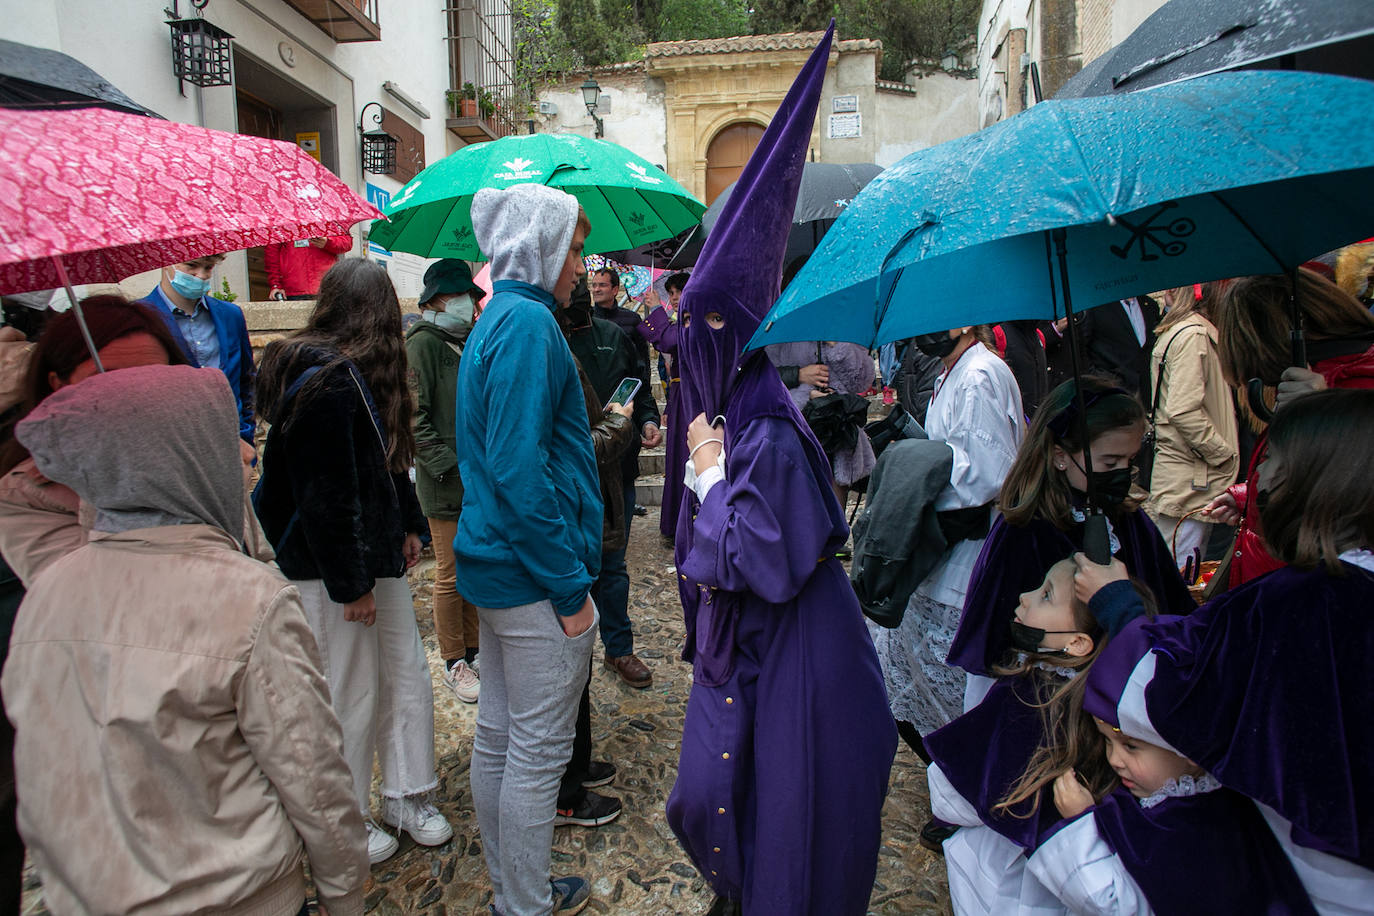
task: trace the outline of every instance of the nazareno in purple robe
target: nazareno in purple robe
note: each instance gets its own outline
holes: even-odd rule
[[[1010,649],[1010,624],[1021,593],[1037,588],[1052,565],[1083,549],[1083,523],[1073,524],[1067,532],[1038,517],[1025,526],[1012,526],[999,514],[991,530],[973,571],[961,620],[946,661],[972,674],[987,675],[990,667]],[[1121,545],[1115,556],[1125,564],[1129,573],[1149,586],[1162,612],[1185,613],[1195,605],[1168,548],[1155,525],[1142,510],[1122,513],[1112,520],[1112,529]]]
[[[677,520],[682,500],[684,469],[687,458],[686,431],[694,415],[686,413],[686,402],[682,396],[682,386],[680,382],[667,392],[664,481],[660,517],[660,530],[663,537],[675,537]],[[680,327],[669,315],[665,307],[659,306],[638,327],[639,333],[660,352],[673,357],[673,368],[671,374],[681,378],[681,366],[677,359]]]
[[[684,418],[724,419],[725,480],[715,484],[702,505],[690,491],[682,500],[675,545],[687,638],[683,657],[694,665],[677,780],[668,801],[668,821],[683,847],[717,895],[741,902],[747,916],[858,916],[865,913],[876,872],[882,808],[897,740],[877,659],[852,587],[833,553],[848,535],[843,515],[831,489],[830,465],[763,353],[742,351],[778,292],[782,257],[833,38],[833,23],[797,78],[740,177],[679,302],[683,321],[678,348]],[[712,328],[705,317],[720,314],[724,327]]]
[[[1132,620],[1094,662],[1084,708],[1114,724],[1140,719],[1177,751],[1202,766],[1225,785],[1269,807],[1291,824],[1291,842],[1374,869],[1374,732],[1369,711],[1374,708],[1374,681],[1369,668],[1374,652],[1374,573],[1345,562],[1342,575],[1284,567],[1225,593],[1188,616]],[[1127,691],[1132,676],[1143,681],[1143,711],[1138,684]]]

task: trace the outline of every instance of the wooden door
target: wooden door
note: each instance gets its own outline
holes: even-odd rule
[[[236,92],[238,133],[277,140],[285,139],[283,129],[283,115],[279,110],[263,100],[239,88]],[[246,256],[250,290],[239,292],[241,300],[262,301],[267,299],[269,286],[266,275],[264,251],[263,246],[247,249]],[[212,289],[212,295],[220,291]]]
[[[748,121],[729,125],[719,132],[711,142],[707,151],[706,191],[705,202],[709,205],[730,184],[738,179],[749,157],[758,144],[764,132],[763,126]]]

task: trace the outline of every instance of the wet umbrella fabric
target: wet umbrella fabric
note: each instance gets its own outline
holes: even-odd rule
[[[911,155],[878,176],[853,202],[765,319],[750,346],[793,340],[842,339],[870,345],[960,326],[1026,318],[1052,319],[1064,316],[1063,292],[1079,309],[1154,290],[1223,277],[1288,271],[1313,255],[1369,235],[1374,211],[1374,83],[1319,74],[1257,72],[1214,75],[1144,92],[1044,103],[977,133]],[[1053,243],[1056,229],[1064,229],[1064,271]]]
[[[346,234],[352,225],[379,213],[343,182],[293,144],[216,131],[183,124],[100,109],[58,111],[0,111],[0,293],[20,292],[77,283],[116,282],[136,273],[206,255],[308,237]]]
[[[74,58],[60,52],[0,39],[0,107],[23,109],[39,109],[103,107],[140,115],[154,114],[135,102],[93,70]]]
[[[1127,92],[1218,72],[1251,67],[1304,70],[1374,78],[1374,3],[1338,0],[1170,0],[1149,17],[1123,41],[1067,82],[1054,96],[1061,99]]]
[[[584,250],[589,254],[623,250],[677,235],[697,224],[706,207],[659,168],[617,144],[568,134],[536,134],[508,137],[488,143],[470,145],[427,167],[394,196],[386,211],[388,219],[374,223],[368,239],[386,248],[425,256],[485,260],[472,229],[470,210],[473,195],[482,188],[503,188],[522,183],[539,183],[562,190],[576,197],[593,225]]]

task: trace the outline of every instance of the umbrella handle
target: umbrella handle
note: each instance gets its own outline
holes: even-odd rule
[[[1265,385],[1262,379],[1252,378],[1246,383],[1245,392],[1250,409],[1261,422],[1268,423],[1272,421],[1274,415],[1273,411],[1266,402],[1264,396]],[[1306,365],[1305,360],[1302,365]]]
[[[1084,552],[1088,559],[1100,565],[1110,565],[1111,559],[1110,540],[1106,516],[1100,513],[1095,513],[1088,516],[1084,524]]]

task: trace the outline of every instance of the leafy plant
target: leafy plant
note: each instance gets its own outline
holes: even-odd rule
[[[232,290],[226,277],[222,281],[222,290],[218,298],[224,301],[233,302],[237,299],[237,295]]]

